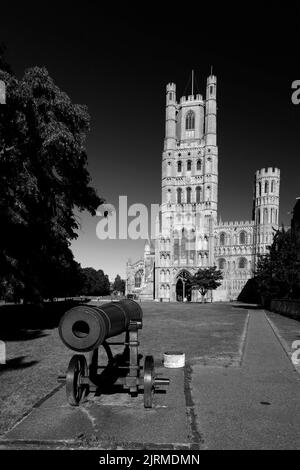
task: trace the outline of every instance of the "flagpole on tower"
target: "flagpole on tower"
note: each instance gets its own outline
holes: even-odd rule
[[[192,95],[194,95],[194,70],[192,70]]]

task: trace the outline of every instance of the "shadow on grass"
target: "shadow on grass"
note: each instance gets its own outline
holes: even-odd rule
[[[13,370],[29,368],[38,363],[40,361],[36,361],[24,362],[24,359],[28,356],[20,356],[13,359],[8,360],[6,363],[0,366],[0,376],[2,372],[5,372]]]
[[[61,318],[68,309],[80,304],[80,302],[72,301],[68,301],[62,302],[45,303],[40,306],[34,305],[4,305],[0,306],[0,316],[1,326],[0,339],[3,341],[25,341],[37,339],[45,336],[42,330],[48,330],[57,328]]]
[[[15,331],[11,331],[1,332],[1,340],[4,341],[8,342],[13,341],[20,341],[20,342],[33,340],[45,337],[50,335],[45,333],[44,334],[42,330],[34,330],[20,329],[22,330]]]
[[[237,304],[239,305],[234,305],[231,307],[238,309],[255,310],[261,310],[263,307],[261,305],[249,304]]]

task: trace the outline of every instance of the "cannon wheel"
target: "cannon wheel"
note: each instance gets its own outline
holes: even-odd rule
[[[78,406],[83,399],[86,395],[88,390],[88,386],[81,383],[81,378],[88,376],[88,369],[86,360],[84,355],[74,355],[71,359],[68,368],[66,378],[66,391],[67,399],[70,405],[74,406]]]
[[[144,364],[144,407],[147,408],[152,408],[153,397],[154,389],[154,360],[153,356],[146,356]]]

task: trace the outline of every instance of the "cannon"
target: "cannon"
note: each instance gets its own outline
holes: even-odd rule
[[[66,346],[77,353],[89,353],[87,362],[85,354],[76,354],[71,358],[66,375],[59,377],[59,381],[65,381],[67,398],[70,405],[77,406],[83,401],[90,392],[100,392],[118,386],[129,393],[132,397],[136,396],[143,390],[145,408],[152,408],[154,394],[157,387],[169,384],[169,379],[156,377],[153,356],[145,356],[143,368],[140,364],[142,356],[138,351],[139,344],[138,337],[138,332],[142,327],[143,312],[139,304],[129,299],[98,306],[80,305],[67,311],[62,318],[59,325],[59,334],[61,339]],[[107,356],[107,364],[103,366],[98,364],[99,354],[99,349],[102,345]],[[123,353],[114,355],[110,346],[124,346]],[[124,341],[110,342],[106,340],[124,333]]]

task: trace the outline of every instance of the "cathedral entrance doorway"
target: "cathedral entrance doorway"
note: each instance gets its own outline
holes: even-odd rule
[[[179,274],[177,278],[176,289],[176,300],[179,302],[191,302],[192,300],[192,293],[191,274],[186,271],[184,271]]]

